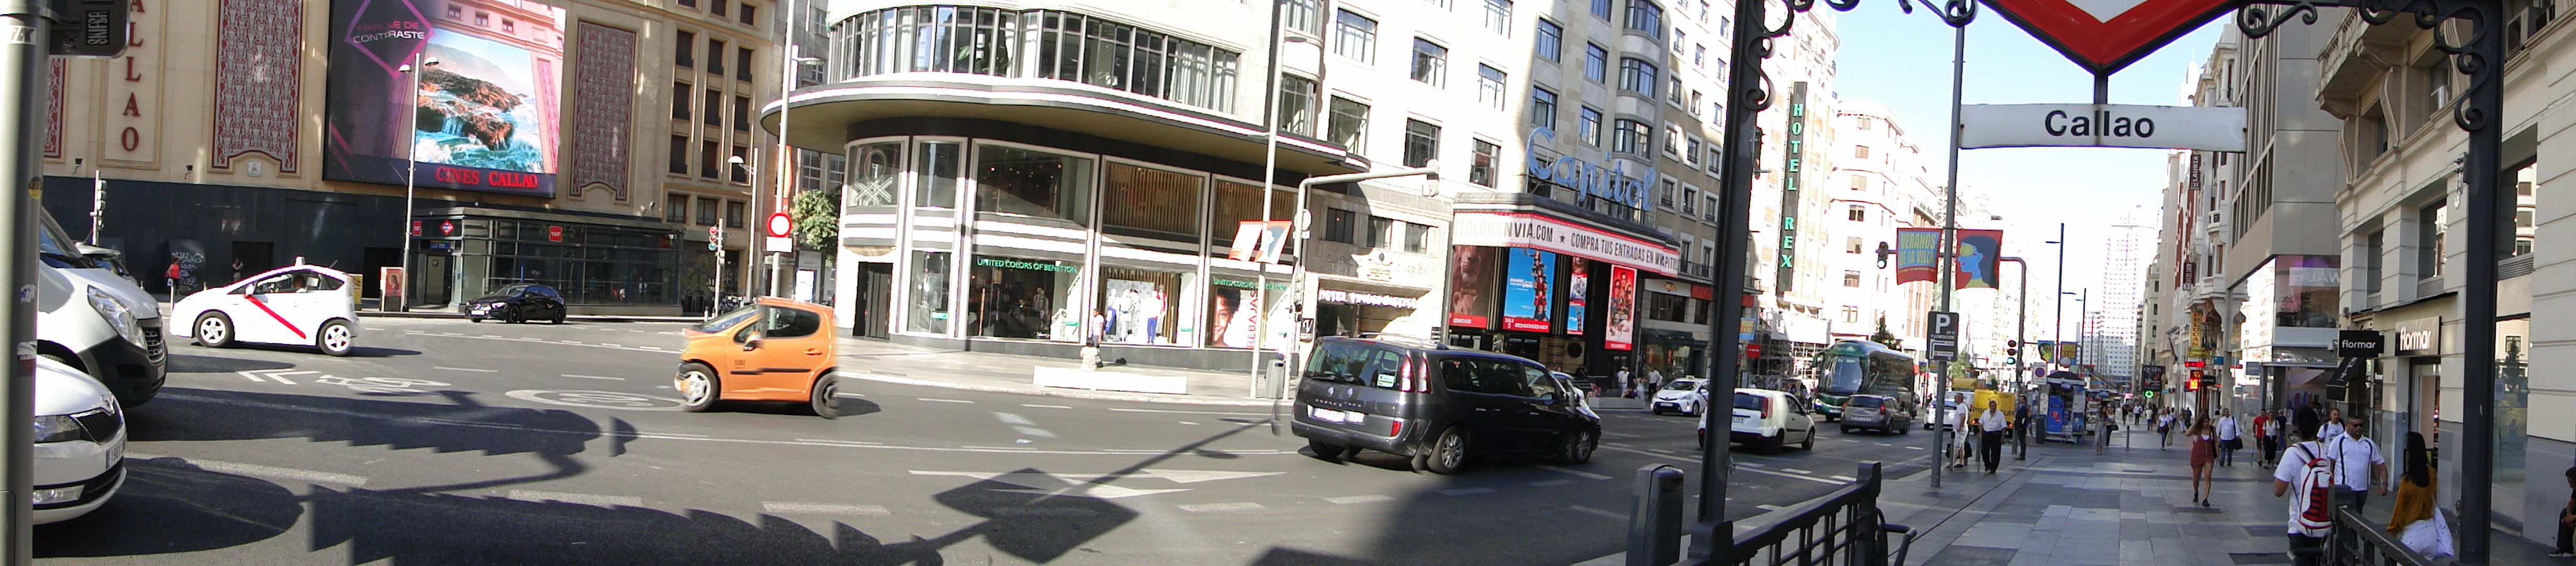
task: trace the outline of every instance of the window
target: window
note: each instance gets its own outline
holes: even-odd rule
[[[1868,131],[1872,129],[1873,119],[1866,117],[1861,117],[1856,120],[1856,129],[1862,131]]]
[[[1668,75],[1669,88],[1665,91],[1668,97],[1668,101],[1675,106],[1682,106],[1684,103],[1684,89],[1679,74]]]
[[[1373,63],[1377,24],[1375,20],[1361,16],[1345,10],[1337,10],[1336,27],[1333,53],[1363,63]]]
[[[725,220],[727,228],[745,228],[746,210],[747,204],[743,201],[727,201],[725,208]]]
[[[1206,179],[1197,175],[1129,165],[1121,163],[1107,163],[1105,167],[1103,201],[1118,204],[1102,208],[1103,231],[1118,234],[1172,241],[1196,243],[1200,238],[1200,207]]]
[[[696,8],[698,5],[698,0],[678,0],[679,6],[690,8]]]
[[[754,79],[754,68],[755,50],[745,47],[738,47],[736,51],[737,59],[736,78],[742,81],[750,81]],[[711,68],[710,72],[717,72]]]
[[[724,72],[724,61],[723,56],[726,52],[725,48],[726,44],[723,40],[710,37],[708,41],[707,53],[708,57],[706,69],[710,74],[721,76]]]
[[[2442,276],[2444,240],[2446,235],[2447,211],[2446,201],[2437,201],[2419,209],[2416,217],[2418,238],[2417,247],[2418,252],[2417,265],[2420,278],[2437,278]]]
[[[1587,106],[1579,108],[1579,135],[1586,146],[1600,148],[1602,144],[1602,126],[1603,116],[1600,111]]]
[[[1866,209],[1862,206],[1858,205],[1851,205],[1847,207],[1847,220],[1856,221],[1866,221],[1867,217]]]
[[[1687,54],[1683,46],[1687,43],[1687,34],[1683,31],[1679,29],[1675,29],[1672,33],[1672,41],[1669,42],[1670,49],[1677,59]]]
[[[1858,176],[1851,177],[1851,189],[1857,191],[1866,191],[1870,183],[1866,177]]]
[[[1586,43],[1584,74],[1587,79],[1597,84],[1606,84],[1607,72],[1607,50],[1600,45],[1591,43]]]
[[[1870,155],[1870,147],[1863,145],[1856,145],[1854,148],[1854,157],[1860,159],[1867,159]]]
[[[1505,88],[1507,77],[1503,71],[1486,65],[1478,64],[1478,99],[1480,103],[1491,109],[1500,110],[1504,108]]]
[[[728,7],[731,0],[717,0],[711,4],[709,8],[711,14],[719,18],[728,17]]]
[[[735,166],[727,168],[730,170],[730,181],[737,183],[750,183],[748,167]],[[745,163],[751,163],[752,159],[746,146],[737,145],[733,147],[732,157],[743,159]]]
[[[1373,248],[1390,248],[1394,242],[1396,227],[1400,222],[1385,217],[1371,216],[1368,221],[1368,227],[1366,235],[1366,246]]]
[[[1718,198],[1716,193],[1713,191],[1703,195],[1704,201],[1704,205],[1701,210],[1702,220],[1715,221],[1717,217],[1718,207]]]
[[[694,88],[687,83],[675,82],[672,91],[671,117],[675,120],[687,120],[691,118],[691,98]]]
[[[737,131],[749,131],[751,100],[748,96],[734,96],[733,129]]]
[[[1283,25],[1288,29],[1320,37],[1322,33],[1320,14],[1320,0],[1284,0],[1284,11],[1282,17]]]
[[[1647,155],[1651,150],[1652,131],[1649,126],[1639,121],[1624,119],[1618,119],[1613,124],[1611,152]]]
[[[1627,5],[1625,24],[1626,29],[1641,32],[1660,41],[1664,39],[1663,10],[1650,0],[1628,0]]]
[[[1495,186],[1499,149],[1498,145],[1480,139],[1473,141],[1473,153],[1469,175],[1469,183],[1489,187]]]
[[[503,19],[501,27],[502,31],[507,32],[515,32],[515,21],[508,19]]]
[[[1864,253],[1864,247],[1863,240],[1858,237],[1846,237],[1846,253],[1855,254]]]
[[[689,146],[690,138],[685,135],[672,135],[668,152],[668,172],[674,174],[685,175],[689,172],[688,161]]]
[[[1407,119],[1402,161],[1407,167],[1424,167],[1437,157],[1441,127],[1417,120]]]
[[[1680,125],[1676,124],[1668,124],[1662,140],[1662,151],[1669,156],[1679,156],[1679,141],[1682,137]]]
[[[1282,75],[1279,97],[1278,118],[1282,130],[1296,134],[1310,136],[1315,134],[1313,114],[1317,97],[1318,84],[1313,80],[1292,75]]]
[[[1093,163],[1090,159],[1001,146],[976,146],[978,167],[975,173],[974,205],[977,210],[1063,221],[1050,224],[1078,226],[1089,222]],[[937,169],[942,179],[941,196],[953,201],[958,182],[953,173],[962,169],[964,155],[952,144],[942,144],[949,149]],[[923,144],[925,150],[934,148],[934,144]],[[924,155],[924,162],[936,156]]]
[[[1536,21],[1535,56],[1541,59],[1553,62],[1561,60],[1562,35],[1563,31],[1561,25],[1543,18]]]
[[[1706,59],[1706,49],[1704,44],[1694,44],[1692,52],[1693,65],[1701,69],[1705,70],[1707,66]]]
[[[705,90],[704,96],[701,100],[702,104],[701,120],[704,124],[712,126],[721,125],[723,117],[722,110],[723,96],[720,90],[710,88]]]
[[[720,171],[728,165],[722,160],[718,142],[708,140],[700,141],[700,178],[715,179],[720,177]]]
[[[1333,143],[1339,144],[1353,153],[1362,153],[1365,149],[1365,133],[1369,110],[1368,106],[1335,95],[1331,100],[1329,108],[1330,116],[1328,127],[1328,136]]]
[[[1437,87],[1445,86],[1447,48],[1422,38],[1415,38],[1410,76],[1413,80]]]
[[[1676,181],[1669,178],[1661,180],[1660,189],[1658,192],[1658,205],[1669,209],[1675,206],[1676,195],[1678,190]]]
[[[696,206],[696,218],[698,224],[708,226],[717,226],[719,204],[716,199],[708,198],[698,198]]]
[[[738,22],[744,25],[756,25],[757,20],[756,15],[758,6],[750,3],[745,3],[740,6]]]
[[[1842,306],[1843,321],[1847,323],[1856,323],[1860,322],[1859,309],[1852,306]]]
[[[1683,185],[1679,203],[1680,211],[1685,218],[1696,213],[1696,204],[1699,199],[1699,190],[1695,187]]]
[[[666,222],[675,223],[687,223],[690,197],[686,195],[672,194],[665,197],[663,206],[665,207],[664,216]]]
[[[2375,294],[2381,292],[2385,251],[2385,230],[2375,230],[2366,237],[2367,243],[2361,263],[2363,267],[2361,275],[2363,287],[2366,293]]]
[[[1052,10],[1008,10],[963,6],[911,6],[864,12],[843,20],[840,50],[851,60],[838,68],[857,75],[905,72],[945,72],[1074,81],[1226,112],[1234,107],[1240,53],[1119,22]]]
[[[463,15],[461,6],[449,5],[447,8],[447,17],[451,19],[462,19]]]
[[[1499,35],[1508,36],[1508,28],[1513,4],[1511,0],[1486,0],[1483,15],[1483,19],[1486,30]]]
[[[1324,238],[1328,241],[1350,244],[1356,244],[1356,217],[1354,212],[1340,209],[1328,208],[1326,217]]]
[[[475,13],[474,21],[476,26],[483,26],[488,27],[490,24],[490,17],[489,13],[479,11]]]
[[[1686,149],[1683,155],[1686,163],[1696,166],[1700,163],[1703,152],[1703,143],[1697,136],[1691,136],[1686,139]]]
[[[1557,97],[1556,93],[1545,88],[1533,86],[1531,93],[1531,102],[1529,106],[1529,121],[1533,127],[1554,129],[1557,123]]]
[[[1852,270],[1846,270],[1843,274],[1842,282],[1844,287],[1855,288],[1860,287],[1861,277],[1860,271]]]
[[[1621,89],[1651,98],[1655,96],[1659,84],[1658,70],[1656,66],[1641,59],[1630,57],[1622,58],[1620,69]]]
[[[1412,223],[1404,223],[1404,244],[1403,251],[1411,253],[1424,253],[1428,250],[1430,226]]]
[[[1591,0],[1590,12],[1600,19],[1607,20],[1611,18],[1612,6],[1612,0]]]
[[[2534,190],[2537,179],[2536,161],[2526,161],[2518,167],[2511,168],[2507,173],[2508,181],[2513,183],[2513,192],[2510,199],[2499,199],[2499,214],[2505,217],[2497,218],[2499,258],[2509,258],[2532,253],[2535,241],[2536,205]]]

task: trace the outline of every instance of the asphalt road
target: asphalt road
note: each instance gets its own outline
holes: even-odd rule
[[[1565,564],[1621,551],[1633,471],[1657,463],[1696,469],[1691,418],[1605,411],[1605,442],[1592,463],[1575,467],[1496,459],[1456,476],[1411,473],[1398,458],[1376,454],[1343,465],[1312,458],[1267,408],[1089,401],[845,380],[837,421],[813,417],[800,405],[722,404],[716,413],[682,413],[669,381],[680,339],[673,324],[506,325],[430,319],[369,319],[356,357],[334,358],[296,348],[210,349],[174,341],[171,382],[158,399],[131,413],[131,478],[116,499],[88,517],[38,528],[38,554],[45,562],[115,564],[1020,564]],[[1826,494],[1862,460],[1892,461],[1892,476],[1922,470],[1930,435],[1846,437],[1829,425],[1814,452],[1741,453],[1728,513],[1740,518]],[[843,366],[901,367],[901,358],[853,359]]]

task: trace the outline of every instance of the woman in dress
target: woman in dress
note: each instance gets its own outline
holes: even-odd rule
[[[2203,507],[2212,507],[2208,499],[2210,489],[2214,486],[2211,478],[2218,449],[2218,444],[2212,423],[2204,418],[2194,424],[2186,437],[2190,445],[2190,458],[2193,498]]]

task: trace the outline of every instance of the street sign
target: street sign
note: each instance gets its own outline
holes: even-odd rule
[[[1957,359],[1958,344],[1960,329],[1960,320],[1955,312],[1931,311],[1929,315],[1929,350],[1931,359],[1947,361]]]
[[[2114,104],[1981,104],[1960,106],[1960,147],[1964,149],[2011,147],[2110,147],[2188,149],[2228,152],[2244,152],[2247,115],[2244,108],[2163,106]]]
[[[766,232],[765,249],[770,252],[781,253],[794,251],[793,241],[790,235],[792,231],[792,219],[786,212],[775,212],[768,217],[766,224]]]
[[[2379,356],[2384,347],[2384,335],[2378,331],[2363,329],[2340,330],[2335,346],[2339,357],[2348,358],[2371,358]]]
[[[422,221],[415,220],[410,223],[410,235],[416,237],[422,235]]]
[[[2109,75],[2236,6],[2232,0],[1986,0],[1985,4],[1998,10],[2004,17],[2095,75]]]
[[[47,53],[52,56],[113,58],[123,55],[129,42],[129,2],[125,0],[49,0],[45,9],[47,18],[54,21]]]
[[[455,223],[451,220],[443,220],[440,225],[440,231],[443,236],[453,236],[455,232]]]
[[[563,226],[548,226],[548,237],[550,242],[563,242]]]

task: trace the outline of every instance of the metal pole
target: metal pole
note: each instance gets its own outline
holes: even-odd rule
[[[793,149],[788,142],[789,111],[793,108],[787,102],[795,86],[800,52],[797,10],[790,9],[786,15],[786,34],[781,38],[784,43],[779,77],[780,97],[780,119],[777,131],[776,167],[771,171],[776,185],[769,200],[772,214],[788,211],[788,198],[796,188],[791,184],[797,170]],[[782,261],[780,255],[795,253],[791,232],[789,252],[769,252],[765,249],[768,222],[765,214],[759,221],[765,255],[768,261],[769,296],[782,296],[783,270],[792,267],[792,261]],[[755,192],[760,186],[756,168],[753,172]]]
[[[2019,257],[2006,257],[2001,260],[2013,262],[2019,266],[2018,270],[2020,291],[2017,292],[2016,343],[2025,348],[2030,347],[2026,334],[2028,265]],[[2027,396],[2027,362],[2025,356],[2015,355],[2014,359],[2013,380],[2017,409],[2030,401]],[[2016,442],[2016,460],[2026,460],[2028,439],[2028,423],[2016,421],[2014,425]]]
[[[1758,61],[1729,65],[1722,127],[1724,164],[1721,169],[1722,197],[1717,230],[1722,240],[1714,283],[1717,287],[1710,322],[1710,342],[1707,356],[1711,399],[1734,399],[1741,359],[1739,339],[1747,288],[1750,209],[1753,175],[1758,166],[1757,95],[1766,97]],[[1718,554],[1732,547],[1732,533],[1726,522],[1725,498],[1728,492],[1729,458],[1728,442],[1713,431],[1700,453],[1698,510],[1689,557],[1732,559]],[[1757,53],[1762,49],[1767,1],[1735,1],[1730,53]],[[1701,419],[1705,426],[1716,411],[1704,411]]]
[[[1280,39],[1284,34],[1280,21],[1285,2],[1272,2],[1267,80],[1268,84],[1265,106],[1265,162],[1260,190],[1262,230],[1256,233],[1253,260],[1260,269],[1256,276],[1256,285],[1252,295],[1258,299],[1268,292],[1268,265],[1259,265],[1260,242],[1268,237],[1270,221],[1274,218],[1273,208],[1278,148],[1280,88],[1282,66],[1279,52],[1285,48]],[[1268,311],[1278,307],[1265,299],[1254,311],[1256,335],[1251,346],[1251,365],[1247,388],[1247,397],[1260,397],[1263,344],[1270,334]]]
[[[0,385],[0,408],[5,408],[5,426],[0,426],[0,453],[0,507],[0,558],[10,565],[28,565],[32,560],[33,371],[35,350],[36,248],[33,189],[41,183],[36,140],[47,119],[35,89],[46,84],[50,69],[41,40],[49,37],[49,22],[41,16],[41,3],[34,0],[12,0],[0,20],[11,40],[0,51],[0,81],[10,81],[0,92],[0,108],[12,110],[0,115],[0,182],[30,190],[11,190],[0,215],[0,250],[10,250],[7,261],[0,263],[0,279],[10,288],[21,290],[14,302],[0,303],[0,318],[7,321],[7,342],[15,345],[16,359],[8,365],[6,385]]]
[[[416,132],[407,132],[405,139],[406,174],[404,179],[405,197],[405,214],[398,226],[398,231],[402,238],[401,261],[403,280],[396,304],[384,304],[387,300],[380,295],[380,310],[399,312],[407,311],[410,303],[410,291],[416,278],[412,270],[412,241],[417,238],[412,234],[411,225],[415,221],[416,159]],[[414,53],[409,68],[410,90],[403,95],[407,107],[416,107],[418,103],[420,79],[425,72],[425,51]],[[404,127],[408,129],[417,128],[417,124]]]
[[[1956,264],[1956,215],[1958,204],[1959,135],[1962,130],[1959,115],[1963,97],[1964,56],[1966,35],[1964,26],[1954,26],[1954,49],[1949,141],[1945,187],[1945,204],[1940,244],[1935,254],[1940,311],[1950,311],[1952,307]],[[1936,360],[1935,369],[1937,381],[1934,389],[1938,395],[1935,405],[1936,440],[1939,451],[1929,484],[1936,489],[1941,488],[1942,470],[1949,457],[1950,436],[1966,432],[1950,430],[1947,426],[1947,398],[1950,385],[1950,360]],[[1926,350],[1928,356],[1932,346],[1927,335]]]
[[[2492,505],[2495,418],[2497,274],[2500,186],[2501,68],[2474,69],[2485,78],[2471,83],[2467,107],[2461,116],[2472,125],[2463,178],[2466,184],[2462,304],[2465,413],[2461,437],[2463,482],[2460,494],[2461,527],[2457,535],[2460,560],[2467,564],[2487,564]],[[2468,18],[2476,27],[2469,51],[2456,61],[2503,61],[2503,17]],[[2488,10],[2502,8],[2502,2],[2482,1],[2468,4]]]
[[[93,181],[92,185],[93,209],[90,214],[90,228],[87,240],[90,245],[99,245],[100,240],[103,229],[104,197],[105,187],[103,177],[99,169],[93,167]]]
[[[2060,222],[2058,237],[2054,242],[2058,247],[2058,256],[2056,264],[2056,292],[2051,296],[2056,310],[2052,318],[2052,346],[2048,354],[2050,367],[2058,368],[2062,365],[2059,356],[2063,348],[2063,291],[2065,264],[2066,223]]]

